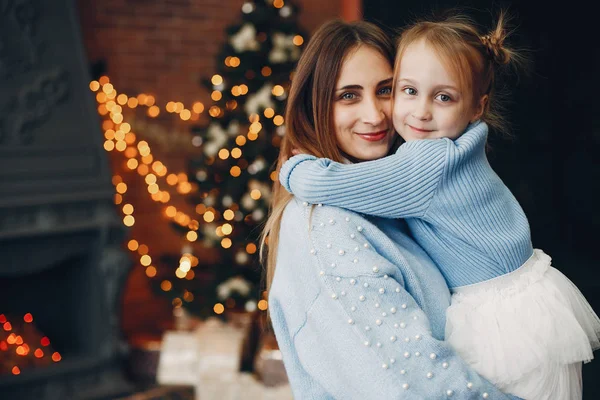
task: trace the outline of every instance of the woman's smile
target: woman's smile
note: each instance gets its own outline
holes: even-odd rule
[[[387,134],[388,134],[388,130],[382,130],[377,132],[361,133],[355,133],[362,139],[372,142],[380,141],[386,138]]]

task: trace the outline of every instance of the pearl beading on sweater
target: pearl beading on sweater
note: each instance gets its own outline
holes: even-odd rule
[[[451,365],[447,362],[439,360],[437,353],[430,353],[429,358],[430,362],[429,367],[434,368],[440,367],[446,371]],[[406,303],[402,303],[399,307],[406,314],[414,320],[418,320],[417,312],[423,312],[415,308],[415,310],[411,310]],[[388,370],[396,364],[396,356],[386,356],[381,365],[382,369]],[[347,290],[351,290],[359,282],[355,277],[347,280],[349,285],[347,289],[340,291],[341,296],[346,296]],[[354,240],[363,241],[363,249],[369,249],[370,245],[365,239],[353,233],[349,236]],[[405,330],[408,326],[405,321],[400,320],[393,323],[393,328]],[[333,276],[329,273],[321,270],[318,275],[324,279],[328,279]],[[372,275],[379,276],[380,270],[378,266],[373,266],[370,271]],[[388,338],[391,343],[401,343],[396,335],[392,335]],[[344,248],[337,250],[337,257],[342,257],[348,253]],[[367,338],[363,342],[363,346],[370,347],[374,338]],[[398,306],[392,306],[389,309],[393,317],[397,314],[398,310]],[[411,359],[411,352],[405,351],[401,354],[406,360]],[[445,392],[446,397],[452,397],[454,394],[454,390],[448,388]],[[377,298],[374,302],[375,308],[380,308],[383,300]],[[364,303],[367,299],[364,293],[358,296],[359,303]],[[386,289],[381,286],[376,292],[380,295],[386,295]],[[349,326],[356,326],[356,321],[352,318],[348,318],[347,322]],[[430,371],[425,374],[427,379],[433,379],[435,376],[434,372]],[[385,322],[378,318],[375,322],[376,327],[381,327]],[[422,334],[412,332],[416,341],[421,340]],[[399,371],[400,375],[407,376],[407,368],[401,368]],[[474,386],[472,382],[465,382],[467,389],[473,390]],[[337,283],[343,283],[342,277],[336,276],[333,280]],[[402,384],[402,388],[406,390],[410,389],[410,384],[406,382]],[[325,225],[320,223],[318,227],[314,225],[310,228],[314,230],[325,227]],[[339,300],[338,294],[334,292],[330,295],[333,300]],[[362,232],[364,228],[358,224],[355,228],[358,233]],[[364,332],[371,332],[372,328],[367,324],[364,328]],[[482,392],[480,397],[487,399],[490,395],[486,392]],[[325,244],[326,250],[331,250],[334,246],[330,243]],[[378,340],[375,345],[379,350],[384,346]],[[370,287],[369,282],[364,281],[362,287],[366,289]],[[357,306],[353,305],[349,308],[353,313],[358,310]],[[328,218],[330,226],[335,224],[335,218]],[[401,293],[401,288],[396,286],[392,292]],[[414,355],[418,360],[421,355],[420,351],[415,351]],[[314,248],[310,250],[311,255],[316,255],[317,251]],[[359,258],[354,258],[351,262],[355,264],[359,263]],[[404,338],[404,343],[410,343],[410,336]],[[333,268],[338,267],[337,263],[333,262],[329,265]],[[389,351],[401,353],[401,349],[393,349]],[[358,246],[354,248],[355,253],[360,251],[360,247]],[[385,280],[390,279],[388,275],[384,273],[383,277]],[[351,223],[350,217],[346,217],[345,222]],[[382,317],[388,317],[387,312],[382,312]],[[304,202],[305,206],[310,207],[310,203]]]

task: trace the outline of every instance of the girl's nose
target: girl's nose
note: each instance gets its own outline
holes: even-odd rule
[[[423,121],[426,121],[431,119],[431,115],[430,106],[428,102],[424,100],[419,102],[418,103],[412,113],[412,115],[415,119]]]

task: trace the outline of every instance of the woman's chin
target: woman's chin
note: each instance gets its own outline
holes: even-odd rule
[[[377,146],[380,148],[367,149],[357,152],[353,152],[353,154],[347,154],[349,160],[354,162],[369,161],[375,160],[384,157],[388,155],[389,150],[389,146],[385,145],[386,146]]]

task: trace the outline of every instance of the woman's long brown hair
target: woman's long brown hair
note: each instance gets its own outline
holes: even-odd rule
[[[335,88],[343,62],[349,53],[356,50],[359,46],[369,46],[377,51],[393,66],[394,54],[394,47],[390,38],[376,25],[362,21],[346,23],[337,19],[323,24],[314,34],[298,62],[292,82],[286,108],[286,133],[282,143],[276,170],[279,171],[284,162],[291,157],[293,149],[300,149],[305,153],[342,162],[342,156],[334,134],[333,117],[333,105]],[[265,281],[267,292],[270,288],[275,272],[280,228],[283,212],[293,195],[287,192],[277,180],[274,184],[270,214],[261,236],[260,256],[266,263]],[[266,261],[263,253],[268,246]]]

